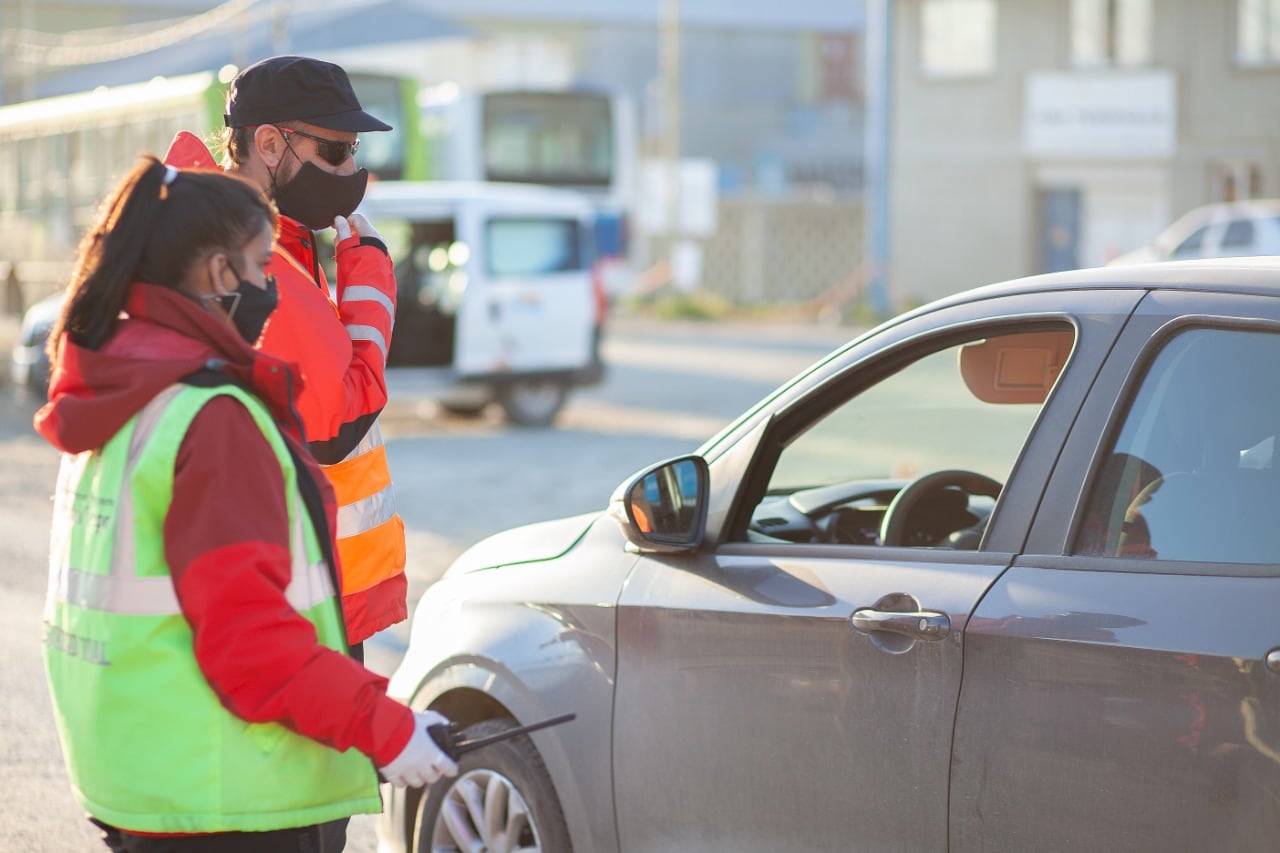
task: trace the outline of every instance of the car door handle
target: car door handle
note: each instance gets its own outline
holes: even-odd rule
[[[924,640],[941,640],[951,631],[949,617],[943,613],[928,611],[902,612],[898,611],[881,611],[868,608],[861,608],[852,613],[851,620],[854,629],[862,633],[883,632],[898,634]]]

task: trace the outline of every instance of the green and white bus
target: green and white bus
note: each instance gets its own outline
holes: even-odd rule
[[[177,132],[187,129],[206,139],[217,154],[227,89],[238,69],[228,65],[218,71],[166,77],[0,107],[0,279],[17,278],[29,299],[61,286],[66,279],[80,236],[90,223],[101,199],[144,153],[162,156]],[[426,149],[420,142],[416,84],[408,78],[353,72],[350,76],[364,107],[396,128],[390,133],[370,133],[363,138],[358,161],[380,180],[408,180],[426,178]]]

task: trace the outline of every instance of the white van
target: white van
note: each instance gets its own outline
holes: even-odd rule
[[[559,411],[571,386],[599,382],[603,374],[599,351],[605,301],[594,267],[594,211],[588,199],[578,192],[527,185],[469,182],[378,182],[370,185],[360,208],[383,236],[394,259],[398,290],[397,316],[388,358],[388,381],[392,395],[399,389],[428,393],[450,412],[474,415],[495,400],[511,422],[522,425],[548,425]]]

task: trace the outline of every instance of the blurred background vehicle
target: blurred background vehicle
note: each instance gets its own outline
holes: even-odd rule
[[[433,180],[476,181],[528,184],[578,190],[593,203],[597,275],[614,277],[609,290],[614,293],[626,286],[615,277],[626,272],[638,156],[634,106],[630,97],[618,91],[580,87],[555,90],[528,85],[506,89],[463,88],[449,82],[423,88],[417,100],[421,111],[421,146],[426,155],[428,177]]]
[[[1178,219],[1148,244],[1115,258],[1109,264],[1120,265],[1169,260],[1268,255],[1280,255],[1280,199],[1256,199],[1244,201],[1212,204],[1197,207]]]
[[[600,347],[606,302],[595,264],[595,210],[589,198],[576,191],[529,185],[471,181],[382,182],[371,185],[360,208],[378,225],[394,261],[398,291],[395,329],[387,359],[398,386],[432,391],[446,411],[476,416],[491,402],[498,401],[508,421],[522,426],[545,426],[555,419],[572,387],[599,382],[603,375]]]
[[[17,341],[11,350],[9,375],[10,381],[15,385],[43,394],[47,389],[50,373],[50,364],[45,348],[47,339],[61,309],[64,295],[58,293],[42,299],[27,309],[23,316]]]

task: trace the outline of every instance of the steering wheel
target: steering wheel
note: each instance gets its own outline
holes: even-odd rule
[[[888,506],[882,519],[880,531],[880,544],[884,546],[901,546],[908,530],[908,522],[918,503],[926,496],[942,488],[957,487],[971,495],[981,495],[997,498],[1002,488],[1000,483],[985,475],[975,472],[957,469],[932,472],[921,476],[907,484],[898,492]]]

